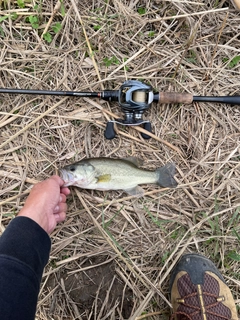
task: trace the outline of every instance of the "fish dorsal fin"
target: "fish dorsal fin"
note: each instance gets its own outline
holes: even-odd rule
[[[97,183],[108,182],[111,180],[111,174],[103,174],[105,175],[101,175],[97,177]]]
[[[131,156],[127,157],[122,159],[126,161],[127,161],[133,164],[137,167],[141,167],[143,164],[143,160],[139,158]]]

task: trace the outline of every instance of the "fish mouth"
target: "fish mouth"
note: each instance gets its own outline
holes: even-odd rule
[[[60,178],[64,181],[64,183],[63,187],[65,187],[69,186],[73,184],[73,182],[67,171],[63,169],[61,169],[59,170],[59,174]]]

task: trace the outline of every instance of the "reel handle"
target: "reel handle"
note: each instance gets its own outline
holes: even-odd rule
[[[114,122],[110,121],[108,121],[106,127],[105,132],[104,130],[104,135],[106,139],[110,140],[114,138],[115,138]]]
[[[121,120],[121,122],[112,120],[114,121],[108,121],[104,133],[105,138],[109,140],[114,139],[116,135],[115,132],[114,127],[114,123],[122,124],[123,125],[127,125],[123,123],[125,122]],[[144,129],[151,133],[152,131],[152,127],[150,122],[149,122],[138,123],[141,124],[142,124]],[[141,132],[141,136],[145,139],[150,139],[151,137],[147,134]]]
[[[143,128],[149,132],[152,133],[152,127],[150,122],[147,122],[143,124]],[[145,139],[149,139],[152,137],[144,133],[141,133],[141,136]]]

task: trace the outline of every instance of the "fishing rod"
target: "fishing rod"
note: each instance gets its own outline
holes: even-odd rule
[[[236,105],[240,105],[240,96],[197,96],[187,93],[165,92],[153,92],[152,86],[137,80],[127,80],[122,85],[119,90],[105,90],[98,92],[59,91],[43,90],[0,88],[0,93],[15,94],[46,95],[66,96],[98,98],[111,102],[112,101],[117,101],[124,115],[124,119],[118,119],[107,122],[106,128],[104,135],[106,139],[113,139],[115,136],[114,123],[120,124],[126,126],[142,125],[144,129],[151,133],[151,124],[148,120],[143,120],[143,113],[150,107],[153,102],[161,104],[177,104],[181,103],[186,104],[190,104],[194,102],[209,102],[229,104]],[[142,133],[141,134],[144,139],[149,139],[150,137],[148,134]]]

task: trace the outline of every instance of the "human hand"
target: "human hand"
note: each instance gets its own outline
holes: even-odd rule
[[[49,234],[54,230],[58,222],[64,221],[66,217],[67,206],[66,201],[66,197],[70,194],[70,190],[64,186],[63,188],[64,182],[59,176],[55,175],[47,179],[34,185],[26,201],[24,206],[19,213],[18,216],[22,216],[29,217],[37,223]]]

